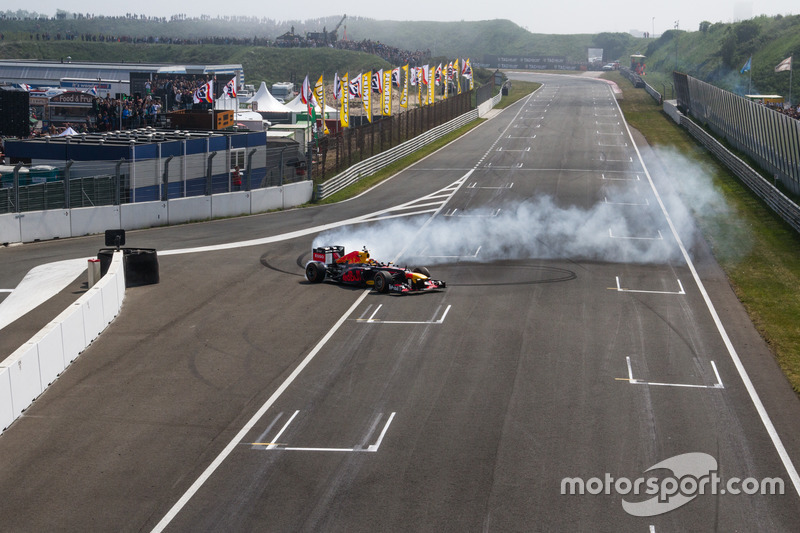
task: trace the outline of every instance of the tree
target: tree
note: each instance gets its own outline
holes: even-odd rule
[[[711,23],[708,21],[702,21],[699,26],[699,31],[706,33],[709,29],[711,27]]]

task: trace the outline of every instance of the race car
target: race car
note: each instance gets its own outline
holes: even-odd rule
[[[311,283],[320,283],[326,280],[342,284],[363,287],[372,287],[379,293],[405,293],[429,291],[444,289],[446,285],[445,281],[430,279],[430,273],[426,267],[419,267],[412,270],[395,266],[391,263],[380,263],[371,258],[366,248],[361,251],[354,251],[346,254],[343,246],[315,247],[312,252],[313,259],[307,263],[305,270],[306,279]]]

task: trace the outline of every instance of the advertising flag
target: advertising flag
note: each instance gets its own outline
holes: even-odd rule
[[[341,127],[345,128],[349,127],[349,90],[348,73],[345,73],[340,82],[341,105],[340,110],[340,121]]]
[[[741,75],[742,74],[751,70],[751,66],[752,56],[750,56],[750,57],[740,71]]]
[[[373,72],[371,85],[372,89],[372,92],[378,94],[382,94],[383,90],[383,69]]]
[[[409,72],[410,77],[409,80],[409,84],[413,87],[417,85],[418,81],[418,67],[410,67]],[[408,65],[405,66],[408,68]]]
[[[416,76],[417,84],[417,104],[419,108],[423,105],[422,100],[422,67],[415,67]]]
[[[392,70],[386,70],[383,74],[383,82],[382,105],[382,114],[385,116],[392,116],[392,84],[391,80],[392,74]]]
[[[349,91],[350,99],[358,98],[362,98],[361,80],[361,76],[360,74],[354,77],[350,82],[349,87]]]
[[[234,76],[223,88],[223,94],[231,98],[237,98],[236,83],[236,79]]]
[[[210,81],[204,84],[203,84],[196,89],[193,95],[193,101],[195,104],[202,103],[213,103],[213,83],[214,82]]]
[[[457,94],[461,94],[460,71],[459,69],[458,58],[454,61],[453,66],[454,75],[455,79],[457,88]]]
[[[312,95],[309,79],[307,74],[302,84],[301,95],[301,100],[304,104],[308,105]]]
[[[408,109],[408,104],[409,72],[409,65],[407,64],[402,67],[403,75],[403,79],[402,88],[399,105],[403,109]]]
[[[792,70],[792,56],[790,56],[779,63],[775,68],[775,72],[790,71]]]
[[[372,122],[372,108],[371,104],[372,100],[371,93],[372,93],[371,89],[372,71],[368,71],[361,76],[362,84],[362,103],[365,115],[370,123]]]
[[[435,85],[438,86],[441,84],[442,72],[442,64],[440,63],[436,69],[435,71],[434,80]]]
[[[472,72],[470,58],[463,59],[462,68],[462,76],[469,80],[469,90],[473,90],[474,86],[473,76]]]
[[[327,127],[325,120],[326,116],[325,111],[326,106],[325,103],[325,88],[323,78],[322,74],[314,86],[314,98],[317,104],[321,108],[322,120],[323,134],[327,135],[330,133]]]
[[[435,92],[435,86],[431,79],[432,78],[432,74],[429,66],[427,65],[424,67],[427,71],[425,76],[427,87],[427,101],[426,105],[433,105],[435,98],[434,99]]]
[[[340,79],[338,73],[339,72],[336,72],[334,77],[334,81],[333,90],[334,97],[337,101],[341,99],[341,86]]]
[[[391,74],[392,72],[392,85],[397,88],[399,89],[401,87],[400,78],[400,67],[399,67],[392,69]]]

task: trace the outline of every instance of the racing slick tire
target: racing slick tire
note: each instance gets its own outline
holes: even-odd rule
[[[384,294],[389,292],[389,289],[392,282],[392,277],[388,272],[380,271],[375,274],[374,280],[374,287],[377,292]]]
[[[423,275],[429,278],[431,278],[430,270],[426,267],[422,266],[423,267],[418,267],[413,270],[414,273],[418,273]]]
[[[307,264],[305,271],[305,276],[309,283],[321,283],[325,278],[326,272],[326,268],[324,264],[317,262],[312,261]]]

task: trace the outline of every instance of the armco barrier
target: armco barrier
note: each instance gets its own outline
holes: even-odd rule
[[[106,275],[75,302],[0,364],[0,426],[3,430],[8,427],[107,326],[119,312],[124,298],[125,285],[122,252],[116,252]]]
[[[674,102],[665,102],[664,107],[668,115],[686,130],[703,145],[776,213],[796,231],[800,232],[800,207],[787,197],[752,168],[730,151],[693,121],[681,113],[675,106]]]
[[[366,177],[371,175],[389,165],[435,140],[479,118],[479,111],[475,109],[400,144],[395,147],[357,163],[338,175],[323,183],[317,185],[316,199],[323,199]]]

